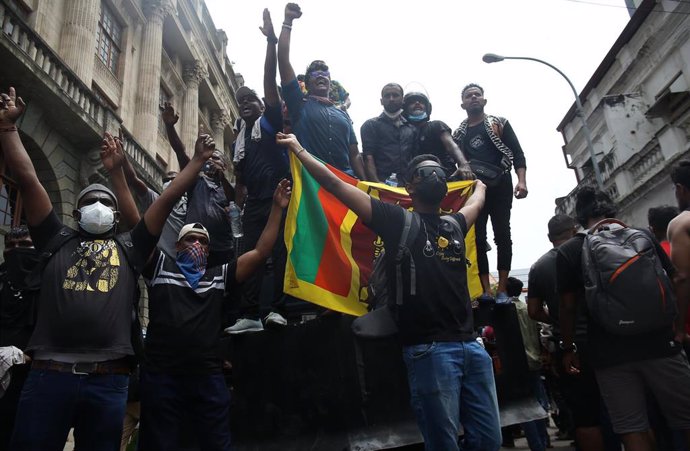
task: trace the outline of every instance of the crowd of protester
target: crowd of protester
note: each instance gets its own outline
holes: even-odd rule
[[[484,88],[471,82],[459,94],[467,117],[454,132],[444,121],[431,120],[432,104],[427,94],[391,82],[381,88],[382,113],[361,125],[361,150],[349,115],[350,93],[332,79],[326,62],[315,60],[298,76],[290,60],[290,35],[302,10],[289,2],[278,36],[266,9],[261,30],[267,41],[262,96],[245,86],[235,92],[239,113],[231,159],[203,132],[189,153],[174,129],[179,117],[171,103],[161,105],[162,119],[181,171],[165,173],[160,194],[139,178],[124,152],[121,138],[105,133],[100,156],[111,187],[92,183],[76,195],[72,229],[61,221],[24,147],[16,124],[26,107],[12,87],[0,98],[0,146],[6,168],[13,174],[24,203],[23,223],[6,233],[0,279],[0,450],[60,450],[72,428],[78,450],[125,449],[138,422],[138,448],[144,451],[177,449],[184,430],[205,450],[230,450],[230,401],[219,350],[220,338],[287,326],[290,320],[282,285],[286,259],[283,231],[291,191],[289,153],[325,188],[362,219],[400,259],[386,258],[391,290],[402,290],[395,314],[413,408],[427,450],[495,450],[512,444],[513,429],[501,428],[494,374],[498,363],[484,348],[495,343],[493,328],[473,325],[473,302],[512,305],[520,328],[532,395],[545,414],[520,424],[532,451],[550,447],[547,412],[552,413],[561,438],[572,438],[580,450],[687,450],[690,439],[690,367],[683,349],[688,344],[690,283],[690,162],[681,160],[670,174],[679,208],[664,205],[649,210],[649,231],[633,229],[616,220],[616,207],[607,194],[586,186],[576,195],[575,218],[559,213],[546,224],[552,247],[530,269],[526,301],[520,280],[510,277],[512,250],[510,219],[513,200],[527,197],[525,156],[509,120],[485,113]],[[321,162],[362,180],[404,187],[411,198],[414,213],[376,199],[338,177]],[[621,234],[633,241],[636,251],[609,273],[591,263],[608,246]],[[458,213],[441,217],[439,207],[451,180],[474,180],[474,192]],[[464,237],[474,225],[481,294],[475,301],[469,297]],[[498,253],[496,287],[490,284],[486,226],[490,216]],[[146,281],[149,315],[145,334],[139,321],[139,276]],[[274,272],[271,302],[261,302],[267,259]],[[243,231],[230,218],[234,205],[242,209]],[[402,283],[392,283],[403,260]],[[226,177],[230,161],[235,179]],[[412,221],[416,235],[406,238]],[[237,312],[230,321],[227,304]]]

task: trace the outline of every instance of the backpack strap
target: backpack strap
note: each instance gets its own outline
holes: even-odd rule
[[[114,238],[116,242],[122,250],[126,261],[133,270],[137,277],[142,273],[146,262],[146,259],[142,257],[139,253],[135,251],[134,245],[132,240],[131,231],[127,231],[116,235]]]
[[[40,288],[42,274],[50,258],[64,245],[69,241],[77,237],[78,235],[77,231],[67,226],[63,226],[58,233],[51,238],[50,239],[39,255],[38,262],[26,279],[27,288],[34,289]]]
[[[417,214],[403,209],[404,223],[396,258],[396,305],[402,305],[403,301],[402,272],[400,264],[406,252],[409,253],[409,249],[417,236],[421,225],[421,219]],[[416,295],[416,269],[414,259],[410,257],[410,295]]]
[[[593,234],[597,232],[606,225],[611,224],[616,224],[624,228],[628,228],[628,226],[623,222],[615,218],[605,218],[594,225],[590,228],[588,234]]]

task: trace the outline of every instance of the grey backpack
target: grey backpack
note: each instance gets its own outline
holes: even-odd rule
[[[609,333],[620,335],[634,335],[666,328],[671,328],[676,314],[676,304],[671,282],[660,261],[652,238],[643,231],[631,228],[616,219],[605,219],[591,228],[584,238],[582,253],[582,263],[587,306],[590,316]]]

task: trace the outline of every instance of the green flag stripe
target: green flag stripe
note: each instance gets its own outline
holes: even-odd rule
[[[302,192],[296,220],[296,232],[293,239],[293,255],[296,249],[300,258],[293,258],[292,262],[297,278],[313,284],[316,279],[328,229],[328,224],[317,193],[322,188],[303,167],[301,171],[302,183]]]

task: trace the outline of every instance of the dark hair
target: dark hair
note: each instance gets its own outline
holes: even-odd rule
[[[468,84],[463,88],[461,93],[461,97],[464,98],[465,92],[469,89],[474,88],[478,88],[483,96],[484,94],[484,89],[479,85],[475,83],[471,83],[469,84]]]
[[[9,231],[5,236],[4,240],[6,242],[9,240],[16,240],[24,238],[29,236],[29,230],[27,226],[22,224],[23,225],[15,226],[11,227]]]
[[[548,223],[548,235],[551,242],[562,239],[567,238],[570,236],[565,234],[571,234],[576,224],[574,219],[570,216],[565,214],[557,214],[550,219]]]
[[[690,189],[690,160],[685,159],[678,162],[673,168],[671,174],[671,178],[674,184],[679,184],[689,189]]]
[[[317,70],[324,71],[329,71],[329,67],[324,61],[320,60],[315,60],[310,63],[305,72],[304,79],[305,87],[308,83],[310,78],[310,73]]]
[[[665,235],[669,223],[677,216],[679,212],[677,207],[668,205],[653,207],[648,210],[648,222],[655,232],[663,233]]]
[[[404,91],[402,87],[402,86],[397,83],[390,82],[392,83],[388,83],[382,88],[381,93],[382,98],[383,96],[383,91],[387,88],[394,87],[392,88],[396,88],[400,91],[401,97],[404,93]]]
[[[587,227],[590,219],[595,218],[604,217],[611,218],[616,216],[616,208],[609,195],[591,186],[585,186],[579,190],[576,196],[575,208],[577,220],[583,227]]]
[[[521,293],[524,285],[521,280],[514,277],[508,277],[506,285],[506,291],[508,296],[513,297],[518,297]]]
[[[406,170],[408,180],[411,180],[413,177],[412,171],[413,172],[417,165],[423,161],[427,161],[430,160],[435,162],[441,165],[440,159],[436,156],[432,154],[422,154],[413,158],[409,163]]]

